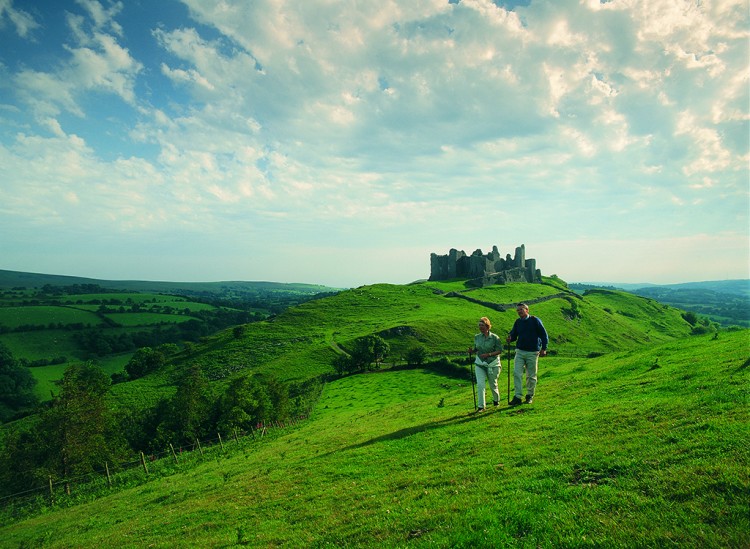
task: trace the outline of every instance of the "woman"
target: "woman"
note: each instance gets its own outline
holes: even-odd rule
[[[491,321],[486,317],[482,317],[478,324],[480,332],[474,336],[474,347],[469,349],[469,353],[476,353],[475,370],[478,392],[477,412],[485,411],[485,382],[489,383],[495,407],[499,404],[498,378],[501,370],[500,356],[503,349],[499,336],[491,332]]]

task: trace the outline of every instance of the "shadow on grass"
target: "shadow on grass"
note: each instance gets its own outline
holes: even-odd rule
[[[519,415],[533,412],[533,409],[525,406],[503,406],[483,413],[469,412],[440,420],[402,429],[373,438],[360,443],[349,445],[334,451],[330,452],[324,455],[329,455],[338,452],[358,449],[373,445],[378,443],[406,438],[410,436],[424,432],[442,428],[451,425],[457,425],[470,422],[487,420],[492,416],[496,414],[513,415]]]

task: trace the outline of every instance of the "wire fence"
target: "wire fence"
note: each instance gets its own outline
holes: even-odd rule
[[[0,497],[0,518],[18,519],[38,512],[50,506],[65,507],[93,500],[109,493],[114,489],[131,488],[152,480],[177,473],[204,460],[227,456],[239,451],[248,449],[268,438],[275,438],[286,429],[296,426],[309,417],[309,412],[284,422],[280,421],[259,424],[248,430],[236,429],[224,435],[218,432],[214,438],[198,439],[191,443],[175,446],[171,443],[161,452],[141,453],[130,460],[104,464],[89,473],[58,478],[54,475],[48,475],[47,482],[15,493]]]
[[[112,489],[133,487],[157,478],[177,473],[185,467],[197,463],[201,460],[218,455],[229,455],[234,452],[246,449],[266,438],[275,435],[309,417],[309,412],[287,421],[275,421],[259,424],[248,430],[237,430],[223,435],[218,432],[214,438],[196,439],[192,443],[175,446],[170,442],[161,452],[141,453],[132,459],[115,463],[105,463],[86,474],[62,477],[47,475],[46,481],[28,489],[0,497],[0,513],[13,520],[51,506],[62,507],[92,500],[107,494]],[[600,355],[604,352],[575,349],[565,349],[565,351],[551,351],[549,356],[565,358],[592,358]],[[455,360],[468,359],[466,351],[448,351],[436,355]],[[514,350],[506,348],[503,354],[505,359]],[[426,366],[405,366],[410,368]],[[16,473],[24,474],[23,470]]]

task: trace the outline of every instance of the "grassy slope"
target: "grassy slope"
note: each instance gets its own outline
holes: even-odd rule
[[[409,327],[416,335],[387,339],[391,346],[391,359],[398,359],[410,345],[416,342],[424,345],[432,356],[461,355],[472,342],[477,318],[488,315],[493,323],[493,332],[506,335],[517,317],[514,309],[501,312],[438,292],[463,291],[463,282],[417,283],[405,286],[381,284],[345,291],[331,297],[290,308],[273,320],[249,324],[241,339],[235,339],[229,330],[208,339],[207,344],[181,356],[173,369],[180,369],[191,363],[200,363],[206,372],[225,372],[229,375],[243,375],[247,370],[272,372],[284,380],[300,381],[331,371],[331,363],[341,348],[350,348],[355,338],[402,326]],[[532,313],[541,317],[553,340],[551,348],[566,356],[633,348],[689,335],[690,327],[680,316],[680,311],[625,292],[599,292],[576,300],[582,317],[569,320],[563,311],[571,303],[560,297],[531,306]],[[559,295],[562,289],[545,285],[509,284],[469,292],[465,294],[485,302],[505,304]],[[140,386],[171,382],[173,371],[168,370],[157,376],[162,380],[146,379],[115,386],[113,393],[120,402],[135,401],[145,403]]]
[[[472,400],[470,384],[423,371],[384,372],[350,377],[328,384],[312,418],[274,440],[263,441],[226,457],[208,454],[198,466],[94,502],[40,516],[0,528],[0,538],[7,547],[175,547],[287,546],[292,547],[356,546],[521,547],[743,547],[750,546],[748,416],[748,332],[722,333],[717,341],[705,335],[611,354],[594,359],[543,359],[536,404],[515,409],[503,407],[481,416],[470,415]]]

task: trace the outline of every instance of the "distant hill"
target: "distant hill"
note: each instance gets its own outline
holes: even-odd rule
[[[695,312],[723,325],[735,325],[750,327],[750,279],[709,281],[662,285],[649,284],[599,283],[572,283],[568,286],[574,291],[581,292],[595,288],[619,289],[648,298],[688,311]]]
[[[321,285],[298,283],[284,283],[261,281],[228,281],[206,282],[153,281],[131,280],[106,280],[72,276],[0,270],[0,289],[23,288],[40,288],[46,285],[65,286],[76,285],[95,284],[103,288],[142,292],[175,293],[182,295],[199,294],[208,292],[219,294],[231,290],[247,293],[257,293],[283,291],[311,295],[341,290]]]
[[[0,344],[8,348],[14,358],[30,366],[37,381],[36,392],[42,400],[49,399],[69,364],[93,359],[109,374],[121,374],[125,365],[136,350],[143,347],[155,347],[163,344],[193,342],[224,328],[256,321],[281,313],[288,307],[336,293],[337,289],[311,284],[289,284],[269,282],[209,282],[203,283],[99,280],[90,278],[0,270]]]

